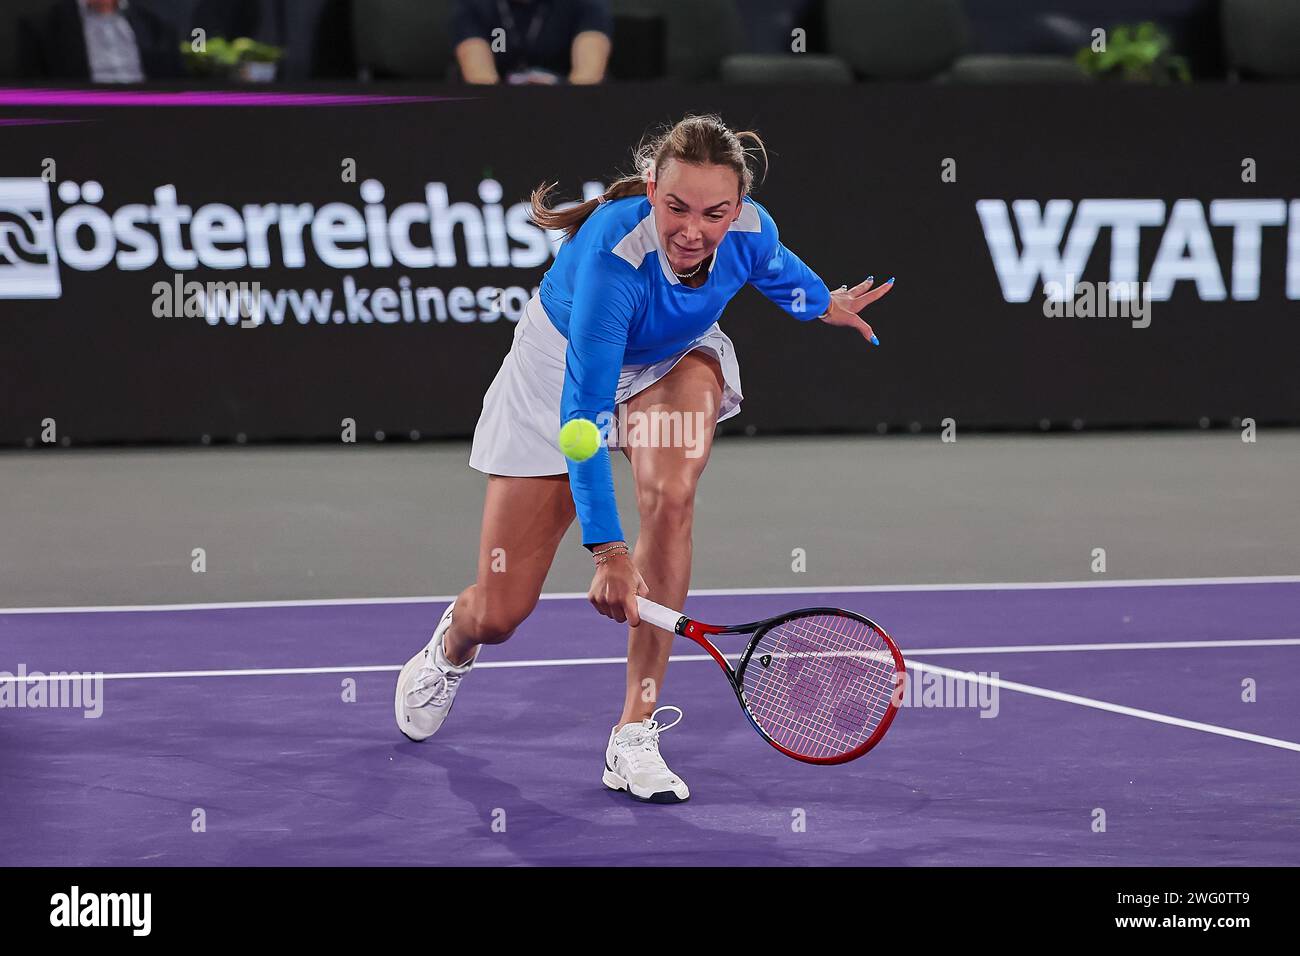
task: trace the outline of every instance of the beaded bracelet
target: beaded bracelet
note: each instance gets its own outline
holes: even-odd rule
[[[624,555],[629,555],[629,550],[625,545],[620,548],[611,548],[601,553],[600,557],[595,558],[595,564],[597,567],[602,566],[613,556]]]

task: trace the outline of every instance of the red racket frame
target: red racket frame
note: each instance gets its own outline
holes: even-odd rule
[[[884,629],[863,615],[840,608],[828,607],[809,607],[795,610],[772,618],[740,625],[725,626],[706,624],[681,614],[673,629],[677,635],[687,637],[703,647],[723,669],[748,720],[763,739],[780,752],[802,762],[819,765],[837,765],[857,759],[877,745],[889,728],[899,708],[899,702],[907,680],[906,664],[900,650]],[[811,614],[819,614],[846,617],[868,625],[883,638],[893,657],[896,668],[895,689],[891,695],[888,709],[869,738],[850,752],[827,757],[815,757],[797,753],[776,742],[756,721],[744,697],[743,676],[757,644],[769,630],[789,620]],[[753,636],[740,659],[738,667],[734,670],[717,647],[708,639],[708,635],[747,634],[752,632]]]

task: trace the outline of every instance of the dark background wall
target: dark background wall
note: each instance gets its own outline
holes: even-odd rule
[[[737,344],[746,392],[745,412],[727,428],[784,431],[935,427],[947,416],[970,428],[1175,425],[1253,417],[1260,422],[1300,422],[1294,362],[1300,342],[1297,302],[1286,294],[1287,229],[1263,229],[1257,299],[1204,301],[1191,281],[1176,282],[1170,299],[1153,303],[1151,327],[1139,330],[1122,318],[1047,318],[1040,287],[1026,303],[1006,301],[975,206],[981,200],[1157,199],[1175,200],[1300,199],[1300,175],[1282,117],[1294,103],[1294,89],[1203,86],[1182,89],[853,87],[827,99],[800,90],[654,86],[564,90],[501,89],[462,99],[355,107],[63,109],[65,125],[5,128],[0,178],[38,178],[43,157],[57,158],[60,181],[100,183],[108,216],[173,184],[182,204],[347,204],[361,210],[360,180],[382,182],[385,210],[424,200],[427,183],[444,184],[450,200],[480,208],[483,179],[499,181],[507,208],[542,180],[557,180],[568,197],[626,167],[630,150],[648,127],[692,110],[719,110],[733,127],[760,129],[773,157],[770,175],[755,193],[779,222],[783,239],[832,285],[896,275],[897,289],[868,314],[883,344],[873,349],[849,331],[794,321],[749,288],[736,298],[721,322]],[[287,324],[248,329],[152,315],[153,283],[172,280],[176,270],[159,261],[141,270],[59,268],[60,298],[0,298],[0,444],[23,444],[48,416],[75,442],[337,437],[342,417],[356,418],[360,434],[464,436],[472,430],[484,391],[511,343],[512,321]],[[402,280],[441,287],[536,286],[546,267],[468,266],[463,230],[456,233],[454,266],[332,269],[308,248],[303,268],[288,268],[276,247],[267,268],[186,271],[186,279],[256,281],[269,290],[397,287]],[[1211,227],[1216,272],[1231,286],[1233,230]],[[1101,230],[1080,280],[1110,278],[1109,231]],[[1141,232],[1139,276],[1146,280],[1165,230],[1159,226]],[[1258,183],[1242,183],[1240,163],[1247,154],[1258,163]],[[340,182],[342,158],[356,158],[359,183]],[[405,87],[400,92],[465,95],[463,89]],[[957,161],[956,183],[939,178],[944,158]],[[72,208],[51,185],[55,218]]]

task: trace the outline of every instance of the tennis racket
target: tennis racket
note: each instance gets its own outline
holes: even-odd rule
[[[863,615],[842,609],[826,607],[803,608],[760,621],[728,627],[697,622],[678,612],[638,596],[640,619],[700,644],[723,669],[748,719],[763,739],[788,757],[814,764],[840,764],[867,753],[884,737],[901,703],[906,671],[903,655],[884,630]],[[734,669],[708,637],[720,635],[752,635]]]

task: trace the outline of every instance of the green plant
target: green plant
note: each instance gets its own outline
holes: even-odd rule
[[[189,43],[182,43],[181,48],[190,71],[197,75],[230,74],[236,72],[241,65],[248,63],[275,63],[283,57],[284,52],[281,48],[243,37],[230,41],[220,37],[214,37],[207,40],[202,50],[195,51]]]
[[[1191,82],[1191,75],[1185,59],[1171,52],[1172,43],[1169,37],[1152,22],[1144,22],[1135,26],[1119,25],[1112,28],[1105,39],[1104,48],[1099,51],[1090,46],[1080,49],[1074,58],[1079,66],[1092,75],[1105,79],[1117,78],[1127,81],[1152,83]]]

